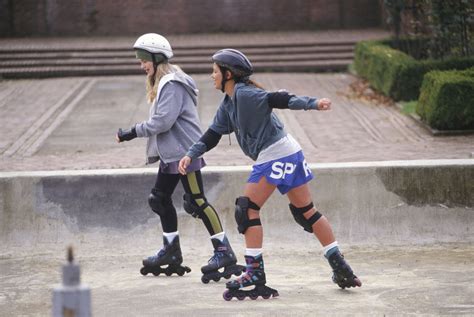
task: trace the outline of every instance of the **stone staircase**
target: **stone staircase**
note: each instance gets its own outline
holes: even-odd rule
[[[8,79],[77,76],[134,75],[143,73],[139,66],[129,45],[122,45],[118,44],[106,47],[102,45],[88,45],[85,41],[83,47],[77,44],[73,45],[31,45],[15,46],[1,45],[0,50],[0,78]],[[280,43],[252,43],[233,46],[246,54],[252,62],[256,72],[338,72],[347,70],[348,65],[352,62],[354,46],[357,41],[350,40],[312,41],[299,41]],[[220,43],[179,43],[173,46],[175,55],[171,62],[180,65],[187,73],[211,73],[211,57],[214,52],[223,47]]]

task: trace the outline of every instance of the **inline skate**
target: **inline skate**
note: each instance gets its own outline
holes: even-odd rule
[[[333,282],[337,284],[342,289],[353,287],[360,287],[362,284],[358,277],[354,274],[351,268],[344,259],[343,255],[338,250],[332,254],[327,258],[331,267],[333,270],[333,274],[332,278]]]
[[[163,273],[167,276],[171,276],[174,272],[175,273],[180,276],[190,272],[192,270],[186,266],[180,266],[183,261],[179,240],[179,236],[176,236],[170,244],[167,238],[163,236],[163,246],[156,255],[151,256],[143,260],[143,266],[140,271],[141,275],[146,275],[151,272],[153,275],[158,276]]]
[[[252,298],[250,299],[255,300],[260,296],[265,299],[272,297],[276,297],[279,295],[277,290],[271,288],[265,285],[266,281],[264,269],[264,265],[262,255],[256,257],[250,256],[245,256],[246,264],[246,269],[244,274],[240,277],[226,283],[227,290],[223,294],[223,298],[228,301],[235,297],[239,300],[243,300],[247,297]],[[252,289],[248,290],[241,289],[250,286],[256,286]]]
[[[205,284],[209,283],[210,279],[216,282],[222,278],[229,279],[233,274],[239,276],[245,269],[245,267],[241,265],[237,265],[237,260],[226,236],[224,239],[222,242],[216,238],[211,239],[214,249],[214,255],[208,260],[208,264],[201,267],[201,271],[203,275],[200,280]],[[224,268],[220,271],[218,270]]]

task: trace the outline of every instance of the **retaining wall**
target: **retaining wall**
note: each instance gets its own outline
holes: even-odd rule
[[[474,160],[443,160],[439,161],[416,161],[322,164],[310,165],[316,178],[310,184],[314,200],[322,213],[328,217],[339,241],[352,244],[412,244],[444,242],[474,242]],[[125,240],[155,240],[161,229],[158,218],[147,206],[147,196],[154,183],[156,169],[134,169],[130,170],[106,170],[0,173],[0,244],[11,246],[33,246],[44,243],[59,243],[70,241],[77,243],[120,243]],[[206,167],[203,172],[206,195],[219,212],[225,229],[230,235],[238,236],[233,215],[235,197],[241,195],[250,167]],[[305,241],[313,238],[306,233],[293,221],[288,206],[287,198],[276,192],[262,209],[262,220],[266,237],[280,237]],[[181,206],[183,192],[179,185],[173,198],[178,211],[180,233],[189,236],[207,236],[207,232],[201,223],[184,212]]]

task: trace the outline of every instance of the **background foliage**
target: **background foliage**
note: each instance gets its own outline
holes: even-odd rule
[[[472,56],[474,52],[474,46],[473,42],[474,34],[474,0],[383,0],[387,18],[387,24],[392,28],[394,35],[391,45],[395,48],[400,49],[417,59],[424,59],[428,58],[441,59],[448,57],[459,57]]]

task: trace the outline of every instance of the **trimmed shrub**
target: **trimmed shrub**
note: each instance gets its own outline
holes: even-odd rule
[[[426,74],[424,78],[416,111],[419,116],[433,128],[440,130],[465,130],[474,129],[474,67],[465,71],[432,71]]]
[[[470,67],[474,67],[474,58],[451,58],[443,60],[416,60],[403,52],[390,47],[386,39],[385,41],[364,41],[357,43],[355,53],[354,68],[359,75],[369,81],[372,87],[382,92],[395,100],[414,100],[418,99],[421,85],[425,74],[432,70],[449,70],[453,69],[462,70]]]

